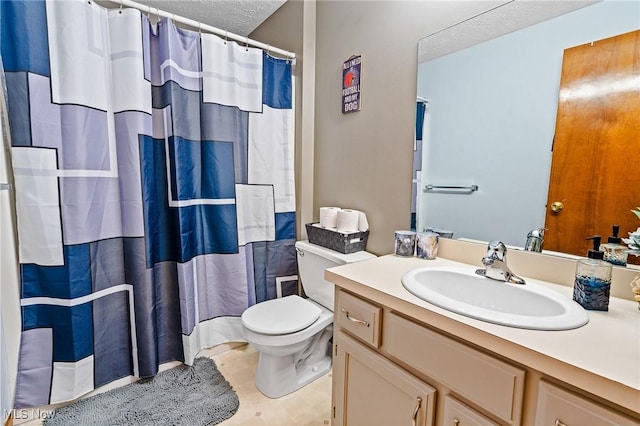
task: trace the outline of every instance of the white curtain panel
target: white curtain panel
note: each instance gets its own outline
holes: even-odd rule
[[[5,422],[13,406],[14,392],[18,367],[18,352],[20,345],[20,320],[18,265],[17,252],[15,244],[16,234],[13,212],[12,191],[8,167],[9,161],[7,154],[9,147],[8,119],[6,108],[6,98],[4,74],[1,59],[0,61],[0,408],[2,415],[1,420]]]

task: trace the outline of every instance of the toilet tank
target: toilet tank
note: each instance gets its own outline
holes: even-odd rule
[[[365,251],[361,251],[349,254],[345,254],[310,243],[307,241],[297,241],[295,244],[297,255],[297,260],[300,280],[305,293],[310,299],[333,311],[334,307],[334,285],[324,279],[324,270],[328,268],[374,258],[377,256]]]

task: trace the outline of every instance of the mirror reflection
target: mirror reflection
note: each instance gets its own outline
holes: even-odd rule
[[[456,39],[456,31],[468,32],[469,22],[445,30],[454,34],[429,36],[419,42],[418,87],[418,104],[424,106],[424,115],[418,114],[417,137],[422,133],[422,141],[417,142],[418,154],[422,159],[416,187],[416,230],[433,227],[453,230],[454,237],[485,241],[499,239],[512,246],[523,247],[530,231],[546,226],[556,239],[562,232],[548,227],[547,210],[553,147],[565,49],[636,30],[640,27],[640,2],[611,0],[592,4],[516,31],[437,58],[425,57],[432,44],[436,50],[442,37]],[[640,187],[636,185],[619,188],[630,208],[625,206],[605,221],[612,224],[621,222],[621,234],[624,238],[640,224],[629,210],[640,202]],[[544,249],[566,252],[583,256],[590,244],[580,239],[574,248],[549,247],[545,242]],[[611,191],[593,184],[577,189],[597,200],[604,197],[596,191]],[[508,19],[511,3],[487,13],[499,13],[501,19]],[[579,150],[584,147],[580,142],[591,136],[585,133],[571,141],[572,149]],[[589,230],[607,237],[611,228]],[[627,170],[633,172],[633,162],[629,160]],[[622,168],[608,172],[627,173]],[[571,206],[572,200],[557,200]],[[595,170],[585,170],[584,174],[592,174]]]

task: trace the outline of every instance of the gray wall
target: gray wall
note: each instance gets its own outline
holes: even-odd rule
[[[332,205],[361,210],[367,214],[371,230],[367,250],[379,255],[393,252],[393,232],[397,229],[408,229],[410,222],[412,164],[415,113],[417,48],[419,39],[490,7],[491,2],[421,1],[321,1],[317,1],[315,124],[314,208],[316,221],[319,207]],[[361,97],[362,105],[361,111],[342,115],[340,106],[341,96],[342,63],[352,55],[362,55]]]
[[[298,203],[298,238],[304,238],[303,222],[319,219],[319,207],[336,206],[361,210],[367,214],[371,230],[367,250],[379,255],[393,252],[393,230],[408,228],[410,220],[413,141],[414,136],[417,57],[418,40],[493,7],[505,1],[406,1],[290,0],[252,34],[253,38],[293,51],[299,56],[304,49],[307,56],[303,61],[309,63],[315,61],[313,73],[305,74],[305,79],[297,87],[298,97],[305,89],[305,98],[296,105],[297,119],[312,116],[313,123],[296,136],[296,171]],[[362,55],[362,111],[342,115],[340,106],[341,98],[342,63],[352,55]],[[302,108],[302,104],[310,101],[313,106]],[[310,17],[315,17],[312,29],[308,21]],[[312,151],[311,155],[305,155],[305,149]],[[303,75],[299,68],[295,74]],[[308,24],[301,29],[302,21]]]

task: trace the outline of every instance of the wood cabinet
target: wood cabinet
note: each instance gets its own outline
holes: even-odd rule
[[[443,409],[443,425],[460,426],[482,425],[483,426],[497,426],[497,423],[479,413],[460,401],[449,395],[447,395],[444,400]]]
[[[532,369],[468,343],[390,309],[374,299],[365,299],[337,287],[334,336],[333,399],[333,425],[449,425],[454,426],[477,425],[576,425],[639,424],[638,421],[596,401],[552,383]]]
[[[382,310],[379,306],[365,301],[349,293],[343,292],[337,301],[334,313],[338,317],[337,321],[342,329],[346,331],[365,343],[376,348],[379,346],[379,340],[381,332],[380,321],[382,314]]]
[[[590,400],[553,384],[541,379],[539,387],[535,423],[542,425],[567,426],[580,425],[597,425],[602,426],[613,425],[638,425],[639,423],[617,413],[609,408],[601,406]]]
[[[508,424],[519,424],[521,415],[525,371],[501,360],[497,359],[417,323],[390,311],[387,316],[384,331],[386,352],[395,359],[412,367],[424,374],[436,383],[440,384],[476,406],[481,407]]]
[[[340,418],[334,424],[353,426],[386,426],[398,424],[432,426],[435,400],[435,389],[405,371],[393,363],[339,331],[335,335],[337,351],[333,374],[340,378],[334,381],[334,386],[341,386],[340,392],[334,391],[334,395],[341,394],[343,400],[335,405],[335,418]]]

